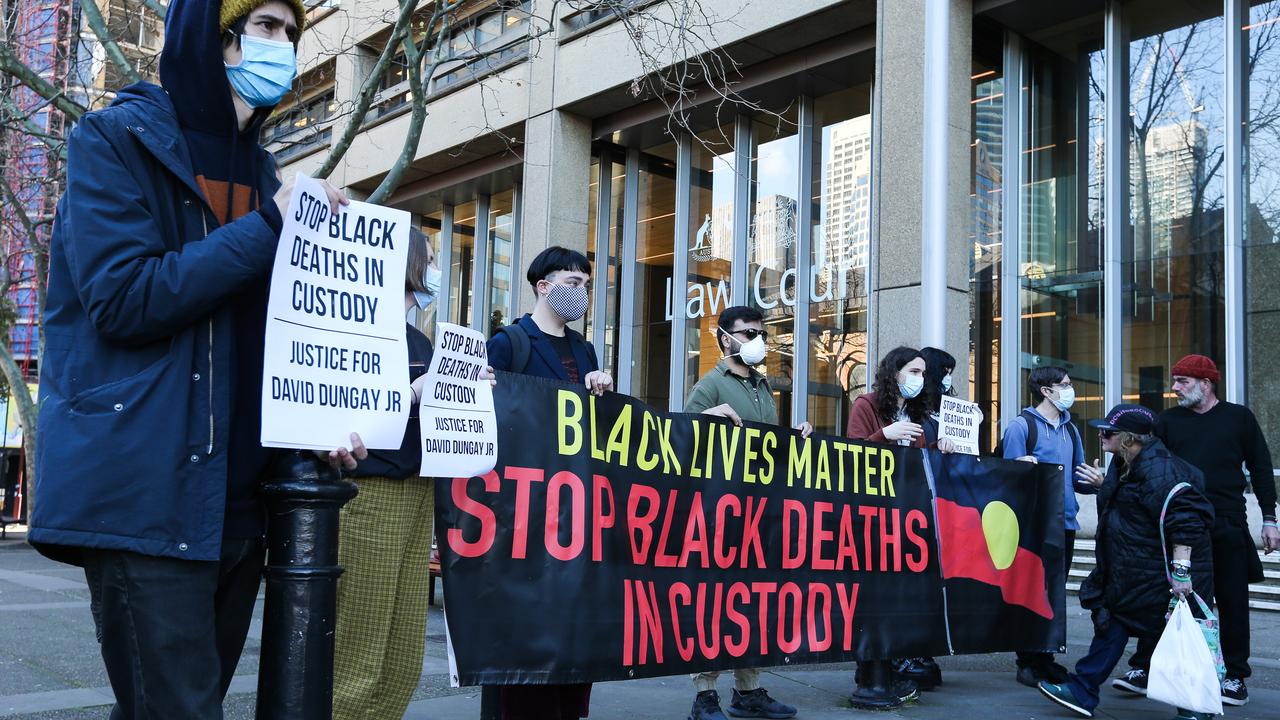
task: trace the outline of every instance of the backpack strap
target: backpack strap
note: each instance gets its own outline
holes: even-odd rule
[[[1035,415],[1029,410],[1023,410],[1020,414],[1024,420],[1027,426],[1025,455],[1034,455],[1034,450],[1038,441],[1038,421]]]
[[[500,327],[497,332],[506,335],[511,345],[512,353],[510,371],[516,373],[523,373],[527,366],[531,353],[531,341],[527,332],[517,324]]]

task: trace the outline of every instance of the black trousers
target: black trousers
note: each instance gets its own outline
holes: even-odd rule
[[[1251,676],[1251,669],[1248,663],[1250,644],[1248,589],[1250,567],[1257,562],[1256,550],[1245,518],[1221,515],[1216,518],[1211,535],[1213,547],[1214,579],[1214,598],[1204,600],[1215,604],[1220,623],[1220,641],[1228,678],[1244,679]],[[1142,639],[1128,662],[1131,667],[1149,671],[1152,655],[1159,637]]]
[[[1048,665],[1052,663],[1054,654],[1047,652],[1032,652],[1018,651],[1016,663],[1018,668],[1037,665]],[[1076,531],[1066,529],[1064,543],[1064,568],[1063,572],[1064,584],[1068,577],[1072,564]]]
[[[224,541],[220,561],[198,562],[107,550],[86,551],[85,570],[91,593],[91,607],[100,637],[103,660],[116,700],[111,720],[178,718],[194,720],[221,720],[222,702],[239,660],[246,639],[264,565],[264,549],[261,540]]]

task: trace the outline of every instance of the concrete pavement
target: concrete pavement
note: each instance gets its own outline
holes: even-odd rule
[[[26,545],[19,534],[10,533],[10,540],[0,542],[0,717],[28,720],[80,720],[107,718],[112,696],[99,656],[88,608],[88,593],[80,570],[45,560]],[[1013,680],[1011,654],[940,658],[945,686],[900,711],[877,715],[922,720],[983,717],[999,712],[999,718],[1066,718],[1071,716]],[[687,716],[694,692],[686,676],[597,684],[593,692],[592,719],[681,720]],[[861,714],[849,708],[845,699],[851,688],[852,664],[775,669],[764,676],[764,683],[773,695],[800,708],[800,717],[809,720],[844,719]],[[448,682],[442,613],[438,607],[430,611],[423,675],[405,718],[439,720],[473,720],[479,716],[479,694],[477,688],[450,688]],[[1280,613],[1255,613],[1252,619],[1255,676],[1248,682],[1253,700],[1247,707],[1228,709],[1227,716],[1241,720],[1280,720]],[[230,720],[253,718],[259,646],[261,605],[225,708]],[[1098,717],[1162,720],[1172,717],[1170,708],[1143,699],[1126,697],[1106,688]],[[1068,660],[1074,660],[1086,647],[1091,634],[1088,618],[1071,599],[1069,603]],[[719,688],[726,703],[733,680],[725,675]]]

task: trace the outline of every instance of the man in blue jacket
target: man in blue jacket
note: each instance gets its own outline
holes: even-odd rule
[[[1061,465],[1064,469],[1063,481],[1064,503],[1064,580],[1070,569],[1076,533],[1079,527],[1077,519],[1079,504],[1075,496],[1077,492],[1092,494],[1096,492],[1091,482],[1101,480],[1103,472],[1100,466],[1086,464],[1080,432],[1071,421],[1070,409],[1075,401],[1075,390],[1066,369],[1054,366],[1035,368],[1028,377],[1028,388],[1033,404],[1025,409],[1009,423],[1002,440],[1002,450],[1004,458]],[[1068,671],[1055,661],[1051,652],[1018,652],[1016,681],[1031,687],[1037,687],[1040,682],[1061,683],[1066,681]]]
[[[67,188],[58,208],[50,248],[50,273],[44,321],[46,348],[41,366],[37,495],[29,541],[49,557],[84,566],[101,635],[102,655],[118,703],[111,717],[222,718],[221,705],[245,641],[263,565],[264,513],[254,491],[271,455],[259,443],[264,321],[269,274],[293,182],[280,185],[273,160],[257,141],[263,120],[290,89],[296,73],[293,47],[306,16],[302,0],[174,0],[169,5],[160,70],[162,88],[145,82],[123,89],[109,108],[84,115],[68,139]],[[352,468],[365,451],[354,435],[351,449],[327,454],[331,463]],[[346,199],[326,185],[333,210]]]

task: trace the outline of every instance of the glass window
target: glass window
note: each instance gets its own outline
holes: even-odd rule
[[[1244,268],[1246,392],[1247,401],[1264,429],[1271,429],[1269,443],[1275,465],[1280,466],[1280,439],[1272,429],[1280,427],[1280,314],[1280,295],[1275,286],[1275,278],[1280,277],[1280,0],[1256,4],[1251,8],[1246,27],[1246,59],[1248,100],[1246,134],[1247,149]]]
[[[1004,144],[1003,120],[1005,97],[1002,58],[1003,42],[998,32],[990,39],[975,29],[973,70],[971,78],[971,196],[970,239],[972,250],[970,261],[970,362],[969,397],[980,406],[985,418],[979,429],[979,444],[984,451],[993,451],[999,439],[1000,357],[999,325],[1001,305],[1000,286],[1003,254]]]
[[[638,181],[637,233],[634,295],[630,300],[634,305],[633,326],[624,330],[633,333],[632,357],[619,360],[632,375],[632,396],[658,408],[668,407],[669,388],[671,326],[664,300],[669,297],[673,270],[675,191],[675,144],[667,143],[641,151]]]
[[[472,310],[472,270],[475,262],[476,202],[468,202],[454,208],[450,278],[450,322],[469,327]]]
[[[749,207],[753,208],[747,237],[748,283],[747,304],[761,310],[765,317],[769,352],[765,364],[759,368],[767,377],[774,394],[780,424],[790,426],[795,350],[794,337],[796,253],[800,158],[797,126],[798,112],[795,105],[779,115],[762,115],[752,121],[751,194]]]
[[[490,337],[501,327],[514,322],[509,313],[514,276],[512,255],[514,236],[513,208],[514,190],[508,190],[491,196],[489,218],[489,250],[491,258],[488,269],[488,284],[490,297],[489,310],[490,315],[489,330]]]
[[[691,180],[689,226],[682,238],[682,251],[688,251],[684,374],[685,396],[701,377],[712,370],[721,357],[716,330],[719,313],[731,304],[731,275],[733,252],[733,208],[735,177],[735,159],[733,146],[734,126],[730,123],[700,133],[691,140]]]
[[[1021,317],[1020,408],[1032,400],[1023,388],[1032,369],[1054,365],[1066,368],[1076,388],[1077,400],[1071,413],[1077,418],[1100,417],[1104,412],[1102,261],[1103,223],[1101,199],[1104,161],[1102,150],[1104,55],[1102,48],[1102,18],[1100,12],[1064,29],[1043,33],[1028,49],[1030,61],[1025,85],[1029,93],[1024,141],[1021,231],[1019,275]],[[1095,458],[1099,450],[1096,434],[1082,431],[1088,455]]]
[[[811,235],[811,285],[807,340],[809,357],[808,418],[817,432],[844,435],[848,414],[853,399],[867,391],[867,273],[871,227],[871,86],[860,85],[815,99],[814,139],[811,196],[813,207]]]
[[[437,211],[422,217],[419,227],[426,237],[438,265],[442,230],[443,211]],[[437,313],[440,298],[438,298],[423,312],[414,307],[413,325],[434,341]]]
[[[593,342],[596,322],[601,317],[605,323],[605,348],[601,358],[602,368],[616,375],[617,355],[618,286],[620,281],[618,262],[621,255],[621,233],[625,179],[625,168],[621,154],[608,149],[594,159],[589,189],[587,254],[593,268],[593,283],[605,283],[606,306],[602,311],[595,307],[595,295],[594,291],[586,320],[585,336],[589,342]],[[608,209],[609,225],[604,241],[598,245],[596,236],[600,162],[605,164],[608,174],[610,194]]]
[[[1224,18],[1207,17],[1181,4],[1175,12],[1167,3],[1146,1],[1132,5],[1133,37],[1129,47],[1130,231],[1124,249],[1123,341],[1123,398],[1159,411],[1174,397],[1168,390],[1171,366],[1184,354],[1201,353],[1222,362],[1225,353],[1223,283],[1223,146]]]

